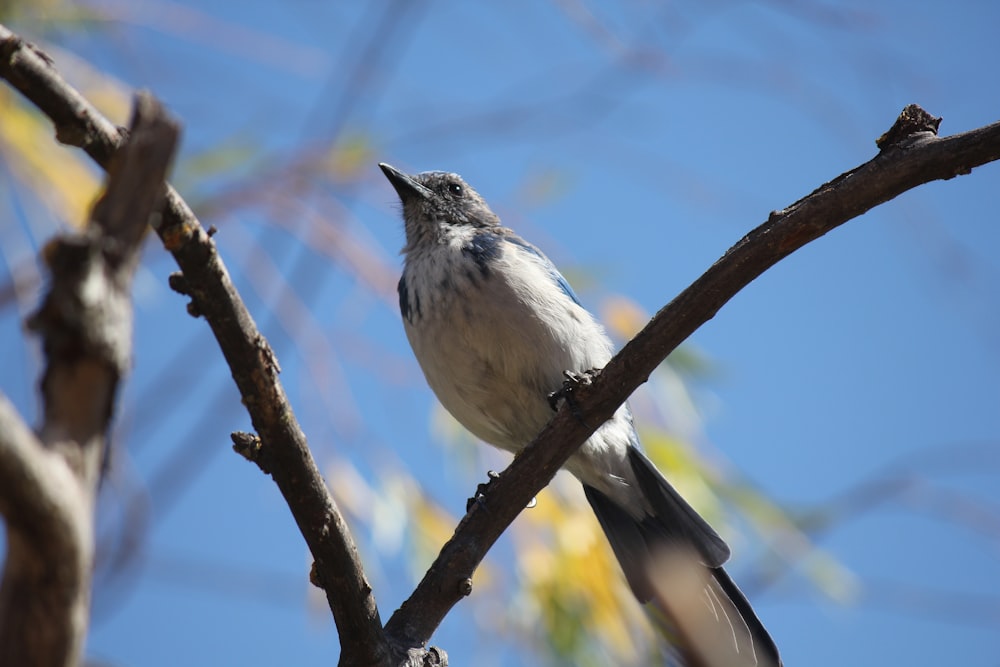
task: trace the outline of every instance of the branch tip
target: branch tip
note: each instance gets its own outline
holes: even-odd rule
[[[233,450],[242,456],[247,460],[255,464],[266,474],[270,474],[270,464],[261,440],[256,434],[247,432],[236,431],[231,433],[230,437],[233,443]]]
[[[186,296],[190,296],[190,288],[187,280],[182,271],[176,271],[168,275],[168,286],[174,291],[179,294]]]
[[[325,587],[322,583],[317,565],[315,561],[313,561],[310,568],[309,577],[309,582],[318,589],[325,590]]]
[[[882,151],[894,146],[899,146],[915,135],[928,132],[936,137],[942,117],[934,117],[917,104],[909,104],[902,111],[890,129],[876,140],[877,147]]]

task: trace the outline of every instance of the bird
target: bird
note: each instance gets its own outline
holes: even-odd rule
[[[402,273],[397,288],[404,331],[427,382],[443,407],[479,440],[517,455],[534,439],[554,414],[551,396],[563,387],[566,375],[604,367],[613,355],[613,343],[598,320],[582,304],[564,277],[542,251],[503,225],[484,199],[457,174],[436,170],[409,175],[384,162],[378,164],[400,199],[405,236]],[[650,577],[650,561],[661,547],[681,547],[695,554],[706,570],[704,600],[742,664],[781,665],[777,647],[746,598],[722,566],[731,556],[728,544],[678,493],[642,451],[628,404],[624,404],[563,465],[578,479],[635,596],[642,604],[656,597]]]

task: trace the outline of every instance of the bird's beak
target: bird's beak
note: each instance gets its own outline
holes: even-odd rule
[[[410,176],[401,172],[390,165],[385,163],[379,163],[379,166],[396,191],[400,198],[404,202],[415,197],[423,199],[428,199],[433,195],[432,191],[416,181]]]

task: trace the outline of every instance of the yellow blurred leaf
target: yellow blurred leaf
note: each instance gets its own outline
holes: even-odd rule
[[[710,523],[717,526],[725,520],[724,503],[706,479],[713,474],[707,468],[705,462],[693,448],[685,442],[658,428],[643,427],[641,431],[641,439],[649,457],[671,483]]]
[[[25,104],[17,94],[4,86],[0,92],[0,152],[12,174],[58,219],[69,225],[80,227],[87,221],[89,210],[100,187],[100,170],[91,164],[88,157],[77,149],[58,145],[50,121],[32,106]],[[108,117],[123,123],[128,115],[130,100],[129,89],[116,79],[98,71],[86,62],[68,52],[48,44],[39,45],[58,64],[64,77]],[[54,8],[65,3],[51,3]]]
[[[182,183],[179,187],[185,190],[196,185],[200,180],[223,174],[231,178],[233,173],[240,170],[253,163],[260,153],[260,148],[254,145],[252,138],[241,135],[229,138],[214,144],[208,149],[196,154],[188,156],[184,161],[182,170],[185,180],[192,185],[185,187]]]
[[[831,599],[841,604],[853,604],[860,598],[863,585],[857,576],[828,553],[819,549],[813,549],[805,564],[805,570],[810,580],[826,595]]]
[[[613,296],[604,300],[601,306],[600,315],[612,336],[626,340],[631,339],[649,321],[649,316],[636,302],[623,296]]]
[[[515,526],[517,566],[525,591],[559,654],[565,658],[591,654],[601,646],[622,665],[636,661],[639,646],[650,641],[651,631],[640,606],[636,604],[624,580],[618,564],[577,484],[569,479],[558,479],[539,494],[537,506],[523,512]]]
[[[360,171],[369,168],[374,159],[373,154],[373,147],[368,135],[352,134],[337,142],[329,152],[326,161],[328,170],[332,178],[337,181],[348,181],[355,180]]]
[[[60,146],[55,141],[51,124],[37,112],[24,106],[9,89],[0,87],[0,151],[9,170],[56,218],[74,226],[82,226],[87,220],[89,210],[100,186],[96,171],[87,165],[78,150]]]

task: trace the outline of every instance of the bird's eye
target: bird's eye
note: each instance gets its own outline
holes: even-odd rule
[[[447,190],[453,195],[457,197],[461,197],[464,191],[462,185],[456,182],[448,183]]]

